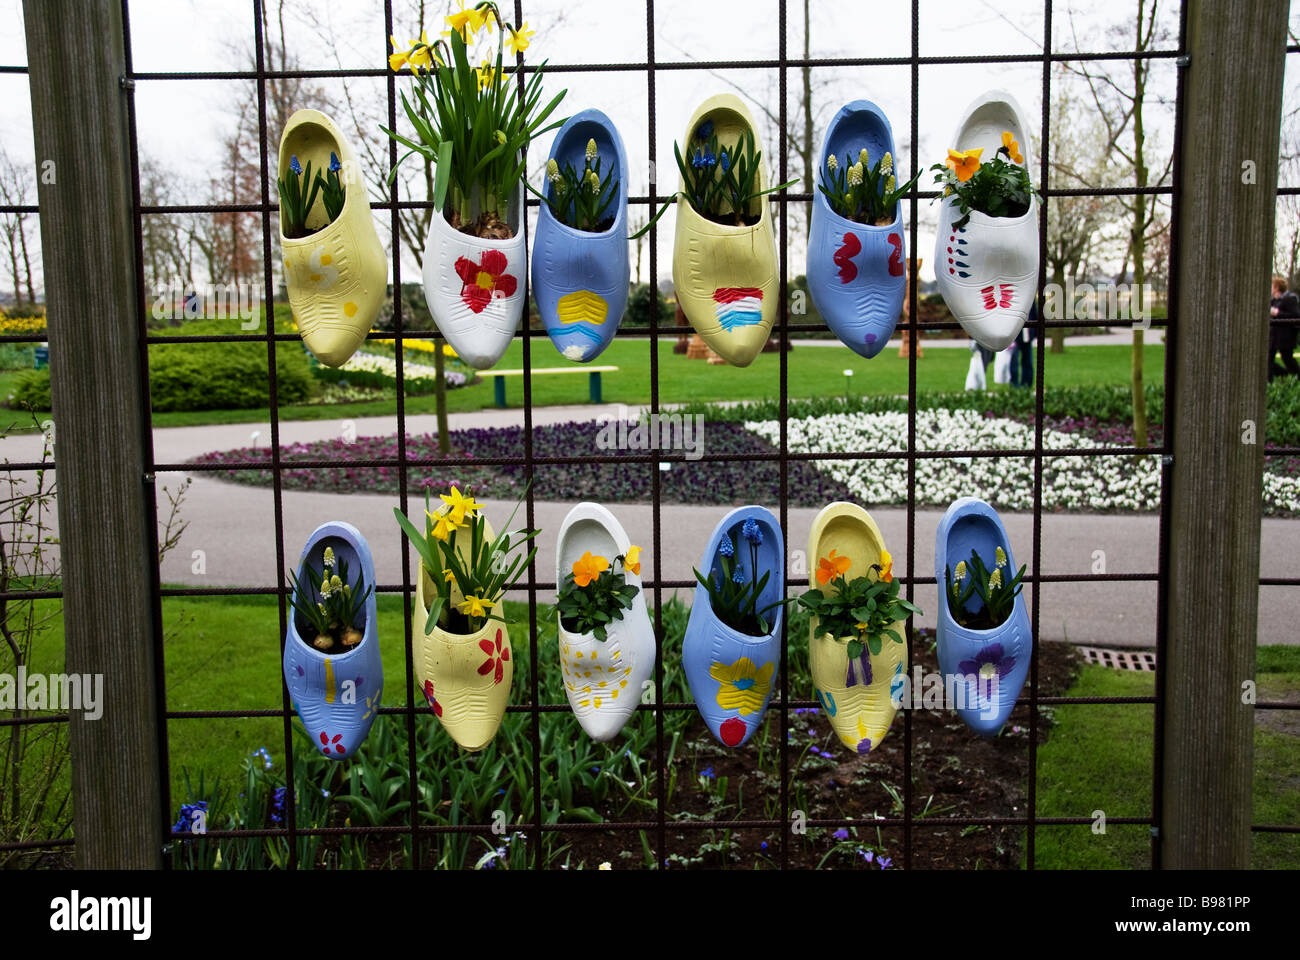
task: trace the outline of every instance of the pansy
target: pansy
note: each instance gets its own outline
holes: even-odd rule
[[[586,551],[580,558],[573,563],[572,568],[575,583],[580,587],[585,587],[598,578],[602,572],[609,568],[609,561],[603,556],[594,556],[590,551]]]
[[[638,546],[632,544],[629,548],[624,558],[624,568],[634,574],[639,575],[641,571],[640,554],[642,549]]]
[[[825,585],[830,581],[844,575],[849,569],[851,565],[850,557],[838,555],[836,550],[832,549],[827,557],[820,558],[816,578],[819,584]]]
[[[1023,157],[1020,152],[1018,142],[1014,139],[1013,134],[1009,131],[1004,131],[1001,138],[1004,150],[1013,162],[1019,164],[1023,164]]]
[[[892,567],[893,563],[892,555],[886,550],[882,549],[878,568],[878,574],[879,580],[888,583],[893,581]]]
[[[948,154],[945,164],[955,172],[959,181],[964,182],[968,181],[980,167],[980,158],[984,148],[976,148],[971,150],[963,151],[948,150]]]

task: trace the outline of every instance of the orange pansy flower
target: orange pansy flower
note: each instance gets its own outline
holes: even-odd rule
[[[820,558],[816,578],[820,584],[825,585],[831,580],[846,573],[851,563],[850,558],[838,555],[833,548],[827,557]]]

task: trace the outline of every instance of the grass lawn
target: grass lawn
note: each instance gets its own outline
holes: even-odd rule
[[[1038,754],[1038,813],[1042,816],[1093,816],[1094,810],[1104,810],[1107,817],[1149,817],[1152,792],[1153,707],[1149,705],[1081,705],[1057,706],[1054,727]],[[1041,869],[1149,869],[1150,839],[1147,825],[1107,825],[1105,834],[1093,834],[1091,826],[1040,826],[1036,832],[1036,866]],[[1300,824],[1300,792],[1296,791],[1297,758],[1300,754],[1300,727],[1292,721],[1287,732],[1276,729],[1288,720],[1280,711],[1261,711],[1256,715],[1254,804],[1252,823]],[[1258,651],[1257,674],[1259,699],[1300,699],[1300,647],[1263,647]],[[1073,696],[1151,696],[1154,691],[1154,674],[1125,672],[1086,664],[1068,695]],[[1253,833],[1251,867],[1257,869],[1295,869],[1300,863],[1300,835]]]
[[[792,398],[843,394],[847,385],[843,370],[854,369],[850,389],[853,394],[907,394],[909,361],[890,349],[869,362],[842,346],[799,346],[788,355],[788,395]],[[761,354],[749,368],[715,366],[672,353],[672,340],[658,343],[660,397],[661,403],[771,399],[779,397],[779,354]],[[1132,348],[1126,345],[1071,346],[1062,354],[1047,354],[1044,385],[1056,387],[1130,383]],[[607,403],[644,404],[650,400],[650,341],[616,339],[596,362],[620,367],[619,372],[603,374],[603,398]],[[917,392],[950,392],[963,390],[970,355],[965,349],[931,347],[917,363]],[[364,403],[284,406],[279,409],[281,420],[352,418],[395,413],[395,400],[378,400]],[[533,406],[588,403],[588,378],[579,374],[533,378]],[[158,427],[265,421],[269,415],[265,409],[155,413],[153,423]],[[447,392],[449,412],[465,412],[494,407],[493,384],[484,380],[475,385]],[[571,366],[544,341],[534,340],[531,360],[533,368]],[[1148,344],[1144,353],[1147,383],[1162,383],[1164,346]],[[522,342],[515,340],[496,369],[522,369]],[[410,414],[435,413],[434,398],[408,396],[405,410]],[[507,384],[507,403],[514,408],[523,406],[523,378],[511,378]],[[427,362],[426,355],[410,351],[415,362]],[[279,349],[298,349],[289,343]]]

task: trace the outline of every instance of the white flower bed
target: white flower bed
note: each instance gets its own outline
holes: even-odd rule
[[[992,457],[917,459],[915,488],[909,491],[905,460],[818,460],[815,465],[846,486],[865,504],[900,504],[912,499],[919,504],[945,506],[962,496],[976,496],[1006,510],[1033,510],[1034,468],[1031,457]],[[1045,456],[1044,460],[1042,503],[1046,510],[1157,511],[1160,493],[1159,456]],[[906,451],[907,414],[837,414],[787,421],[787,441],[790,452]],[[916,412],[916,443],[918,451],[1033,449],[1034,427],[1014,420],[988,417],[971,410],[928,410]],[[1265,512],[1300,512],[1300,478],[1264,474]],[[1104,448],[1102,443],[1045,428],[1043,435],[1043,449]],[[745,426],[774,445],[779,443],[778,421],[747,422]]]
[[[376,373],[396,380],[397,367],[395,358],[377,354],[357,352],[339,369],[343,372],[361,372]],[[405,380],[436,379],[436,370],[434,366],[417,363],[406,360],[403,366],[403,374]],[[444,373],[449,387],[456,387],[464,385],[465,377],[461,372],[448,370]]]

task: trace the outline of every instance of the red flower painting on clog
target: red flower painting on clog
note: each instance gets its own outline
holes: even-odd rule
[[[517,289],[517,279],[505,272],[509,264],[505,255],[497,250],[488,250],[483,253],[479,263],[462,256],[456,260],[455,269],[463,284],[461,295],[463,302],[475,313],[481,313],[495,297],[512,297]]]
[[[504,676],[504,663],[510,661],[510,652],[509,647],[503,647],[502,640],[502,632],[499,628],[496,632],[495,647],[491,640],[484,639],[479,641],[479,646],[487,655],[487,659],[476,671],[481,675],[486,675],[495,668],[494,684],[500,684]]]

